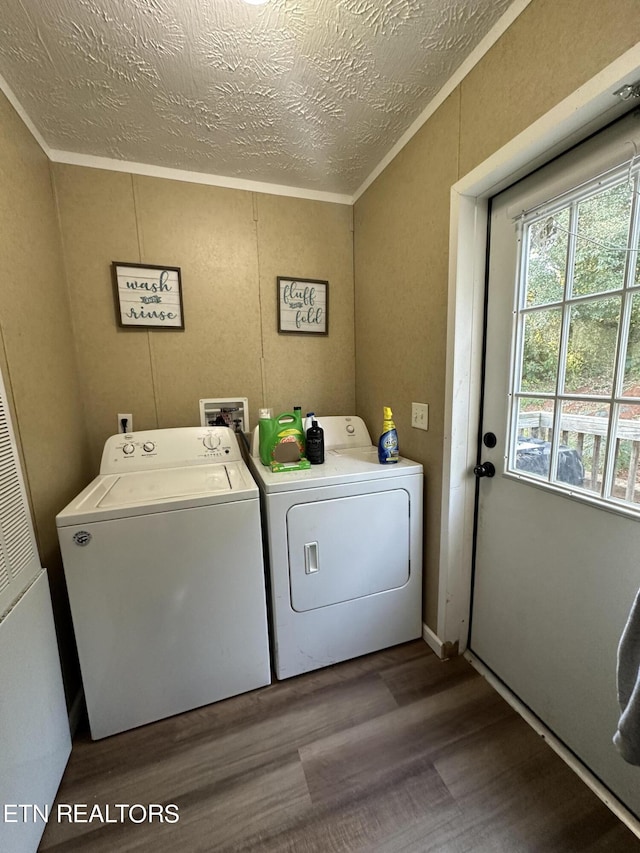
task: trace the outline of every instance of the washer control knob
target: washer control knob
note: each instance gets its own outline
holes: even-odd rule
[[[152,452],[155,448],[155,446],[154,442],[145,442],[143,445],[143,450],[148,453]]]
[[[135,449],[134,445],[131,443],[126,443],[123,447],[123,451],[125,455],[129,455],[133,453]]]
[[[355,432],[355,428],[353,424],[348,424],[346,428],[347,433],[350,435],[354,434]]]
[[[208,433],[203,439],[203,444],[206,449],[213,450],[217,448],[220,444],[220,439],[219,435]]]

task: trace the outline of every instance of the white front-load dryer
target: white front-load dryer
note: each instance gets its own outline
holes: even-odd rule
[[[259,461],[257,433],[253,437],[251,467],[260,488],[268,553],[273,629],[273,653],[276,678],[282,679],[420,637],[422,633],[422,549],[423,465],[403,458],[396,463],[381,465],[363,420],[356,417],[322,417],[325,442],[325,462],[309,469],[275,473]]]
[[[226,427],[197,427],[148,431],[110,437],[105,444],[99,476],[56,517],[92,737],[100,738],[269,684],[271,679],[258,488],[242,458],[235,434]]]

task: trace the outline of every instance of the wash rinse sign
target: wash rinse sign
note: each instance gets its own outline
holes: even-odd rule
[[[184,329],[183,307],[180,268],[168,266],[112,262],[112,272],[116,309],[116,320],[121,327],[144,327],[178,329]]]

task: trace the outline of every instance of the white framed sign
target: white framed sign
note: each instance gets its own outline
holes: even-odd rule
[[[305,334],[328,335],[328,312],[329,282],[324,280],[301,279],[278,277],[277,282],[278,316],[278,332],[284,334]]]
[[[112,262],[112,274],[115,296],[117,321],[121,327],[134,327],[184,329],[183,309],[180,268],[165,266]]]

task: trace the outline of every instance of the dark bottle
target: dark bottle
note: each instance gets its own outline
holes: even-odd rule
[[[306,437],[306,457],[311,464],[320,464],[324,463],[324,432],[315,419],[313,419],[311,427],[307,430]]]

